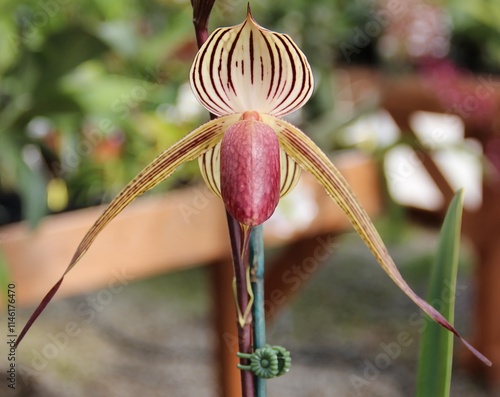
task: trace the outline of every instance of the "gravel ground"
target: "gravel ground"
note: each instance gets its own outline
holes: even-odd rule
[[[28,335],[18,353],[17,389],[12,391],[1,384],[1,396],[44,397],[108,397],[121,396],[215,397],[219,395],[213,361],[213,335],[211,329],[211,306],[206,279],[206,269],[199,268],[132,283],[109,299],[95,310],[90,308],[92,300],[99,297],[100,291],[53,302]],[[388,279],[355,236],[348,235],[340,238],[337,250],[325,267],[318,271],[291,305],[279,315],[268,331],[268,340],[287,347],[292,353],[293,361],[292,369],[288,375],[268,382],[269,396],[308,397],[400,397],[413,396],[415,388],[416,358],[418,354],[418,327],[413,319],[421,317],[418,310]],[[422,295],[428,271],[428,255],[435,245],[436,235],[428,233],[415,233],[391,250],[406,277],[418,292]],[[496,395],[472,379],[458,364],[454,371],[451,396],[490,397]],[[469,329],[470,309],[472,291],[468,282],[469,268],[466,263],[461,267],[459,281],[465,291],[458,296],[456,325],[467,335]],[[385,365],[382,354],[398,340],[406,341],[393,359]],[[18,310],[18,327],[25,322],[31,310]],[[0,318],[1,324],[5,324],[5,318]]]

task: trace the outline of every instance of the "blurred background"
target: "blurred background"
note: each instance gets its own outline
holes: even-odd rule
[[[500,3],[494,1],[306,0],[272,1],[252,0],[252,16],[264,27],[289,34],[308,57],[316,77],[316,91],[309,103],[291,118],[359,182],[369,177],[363,198],[404,277],[424,297],[440,224],[454,190],[465,188],[463,239],[458,284],[456,326],[490,359],[500,358],[500,294],[494,282],[500,278],[500,209],[500,141],[498,113],[500,100]],[[43,294],[65,269],[54,257],[67,263],[76,244],[62,238],[75,231],[76,243],[100,212],[91,209],[108,201],[161,151],[209,118],[193,97],[188,82],[189,68],[197,50],[192,23],[192,9],[189,0],[107,1],[36,0],[26,1],[3,0],[0,8],[0,271],[3,287],[11,278],[22,292],[18,299],[18,332]],[[109,258],[97,259],[91,276],[77,268],[70,288],[51,304],[26,339],[18,357],[18,390],[8,395],[29,396],[160,396],[220,396],[221,392],[217,370],[217,333],[212,324],[218,310],[212,264],[227,261],[228,238],[223,219],[202,223],[212,209],[212,197],[201,188],[197,163],[182,166],[170,180],[147,194],[152,200],[134,217],[122,231],[132,240],[110,239]],[[342,223],[318,224],[322,207],[315,190],[307,186],[283,203],[268,227],[270,262],[299,260],[290,256],[294,249],[325,235],[335,236],[332,253],[300,281],[300,291],[278,307],[269,328],[269,340],[289,347],[294,357],[293,374],[270,382],[270,395],[309,396],[408,396],[414,393],[419,329],[416,308],[393,286],[355,234]],[[499,392],[500,370],[482,368],[458,346],[452,396],[492,396]],[[167,262],[168,253],[147,256],[150,246],[132,236],[157,232],[157,208],[172,208],[166,215],[181,222],[162,231],[180,251],[171,267]],[[246,13],[246,1],[216,0],[209,29],[241,23]],[[403,331],[413,339],[383,370],[374,364],[388,343],[394,342]],[[49,350],[56,334],[74,320],[79,327],[55,353]],[[131,240],[145,258],[130,257],[130,276],[113,276],[112,269],[120,272]],[[202,246],[211,237],[224,242],[219,253]],[[44,251],[36,251],[50,238],[54,244]],[[201,245],[199,256],[182,254]],[[174,194],[188,202],[169,201]],[[193,238],[175,240],[182,232]]]

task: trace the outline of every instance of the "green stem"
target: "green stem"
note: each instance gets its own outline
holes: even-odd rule
[[[254,296],[253,313],[253,326],[254,350],[266,346],[266,340],[265,314],[264,303],[264,250],[262,225],[253,228],[250,239],[249,256],[251,279],[251,283]],[[267,380],[259,377],[255,377],[256,393],[256,397],[267,397]]]

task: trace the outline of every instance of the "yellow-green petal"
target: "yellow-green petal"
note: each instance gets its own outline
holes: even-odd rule
[[[198,159],[200,171],[203,178],[206,184],[212,192],[220,198],[221,197],[220,174],[220,155],[221,143],[219,143],[201,155]]]
[[[18,345],[33,323],[56,293],[66,275],[78,262],[88,250],[101,231],[127,206],[139,196],[157,185],[169,177],[177,167],[186,162],[196,158],[220,142],[227,128],[239,119],[239,115],[232,115],[213,120],[196,129],[164,151],[155,159],[126,186],[122,190],[112,201],[83,238],[67,268],[60,279],[52,288],[42,301],[30,318],[17,339],[16,343]]]
[[[204,153],[198,158],[201,174],[206,184],[213,193],[220,197],[221,197],[220,175],[220,150],[221,144],[219,143]],[[285,153],[281,148],[280,151],[280,197],[283,197],[293,190],[300,178],[301,169],[292,158]]]
[[[294,189],[298,182],[300,178],[301,173],[301,169],[299,165],[282,149],[280,149],[280,198],[285,196]]]

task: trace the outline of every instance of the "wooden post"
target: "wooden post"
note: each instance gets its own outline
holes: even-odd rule
[[[212,264],[210,269],[212,280],[213,311],[217,343],[215,360],[218,364],[219,370],[219,384],[221,389],[218,394],[223,397],[230,397],[241,396],[240,370],[237,367],[239,360],[236,355],[238,351],[238,335],[236,323],[236,309],[233,291],[233,274],[232,261],[229,259]]]

